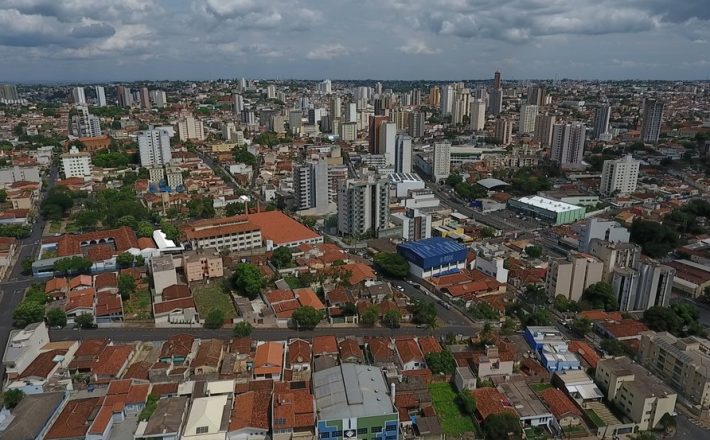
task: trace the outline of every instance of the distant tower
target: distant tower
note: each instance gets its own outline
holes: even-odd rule
[[[104,107],[107,105],[106,101],[105,90],[103,86],[95,86],[96,101],[96,105],[100,107]]]
[[[641,138],[642,142],[654,143],[658,142],[661,130],[662,116],[663,118],[664,103],[656,99],[648,98],[644,101],[641,131]]]
[[[608,134],[610,115],[610,104],[601,104],[595,109],[594,124],[594,139],[600,139],[603,135]]]
[[[83,87],[74,87],[72,90],[72,100],[74,104],[79,105],[85,106],[86,105],[86,101],[84,89]]]
[[[560,123],[554,124],[552,133],[551,156],[551,160],[555,162],[562,168],[579,166],[582,162],[586,132],[586,128],[584,124],[578,122],[571,124]]]
[[[501,87],[501,73],[498,71],[496,71],[494,75],[494,88],[496,89],[500,89]]]

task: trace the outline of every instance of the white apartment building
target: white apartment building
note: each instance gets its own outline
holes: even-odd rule
[[[366,180],[358,180],[350,179],[342,182],[339,188],[337,201],[338,209],[338,230],[340,234],[356,236],[363,236],[367,234],[377,235],[379,230],[387,228],[390,214],[389,205],[389,181],[371,176]]]
[[[85,178],[91,176],[92,170],[91,155],[88,153],[81,153],[76,146],[72,146],[69,153],[62,154],[61,158],[62,160],[62,169],[66,178],[77,177]]]
[[[168,131],[159,129],[152,129],[141,132],[137,137],[141,163],[142,167],[151,167],[162,166],[168,164],[172,158],[170,143],[170,137]]]
[[[411,173],[412,167],[412,138],[408,135],[402,134],[398,134],[395,139],[394,164],[394,169],[396,173]]]
[[[445,142],[439,142],[434,144],[432,167],[432,172],[434,180],[437,181],[447,178],[450,174],[451,170],[451,143]]]
[[[570,252],[567,258],[562,258],[552,259],[546,276],[546,289],[550,297],[554,298],[561,295],[570,300],[579,301],[585,289],[595,283],[602,281],[603,265],[600,261],[591,256],[574,252]]]
[[[518,132],[522,134],[526,134],[533,133],[535,129],[535,124],[538,112],[538,105],[521,105],[520,110],[519,128]]]
[[[84,88],[82,87],[74,87],[72,90],[72,100],[74,104],[79,105],[86,105],[86,101]]]
[[[262,238],[261,229],[255,224],[249,221],[246,216],[233,216],[219,219],[210,219],[202,220],[190,223],[184,230],[186,239],[191,243],[194,249],[199,249],[210,248],[220,250],[226,249],[232,251],[241,251],[258,248],[262,246]]]
[[[600,193],[607,195],[626,195],[635,192],[637,185],[640,162],[636,160],[629,154],[623,158],[614,160],[605,160],[603,164],[602,177],[600,187]]]
[[[107,105],[105,93],[105,90],[103,86],[95,86],[96,104],[96,105],[100,107],[104,107]]]
[[[178,131],[179,137],[182,142],[189,140],[196,140],[200,141],[205,139],[203,124],[201,120],[197,119],[190,115],[181,119],[178,123]]]
[[[483,129],[485,125],[485,101],[481,99],[474,99],[470,104],[470,126],[473,131],[479,131]]]
[[[554,124],[552,132],[551,155],[551,160],[555,162],[562,168],[566,168],[578,166],[582,164],[586,132],[586,126],[581,123],[566,124],[563,123],[559,124]]]

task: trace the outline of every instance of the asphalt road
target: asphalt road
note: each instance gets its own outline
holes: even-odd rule
[[[39,215],[32,226],[31,236],[20,241],[19,256],[15,265],[6,280],[0,283],[0,359],[4,355],[4,351],[12,328],[13,321],[12,316],[13,312],[22,299],[25,291],[34,281],[32,276],[22,275],[22,267],[21,263],[25,258],[30,257],[35,258],[41,244],[42,235],[46,221]],[[58,172],[56,168],[51,168],[49,182],[46,188],[47,192],[53,187],[56,180]],[[0,379],[4,378],[5,368],[0,363]],[[41,195],[41,200],[43,200],[46,192]]]
[[[423,291],[414,287],[405,281],[397,280],[387,280],[394,286],[400,286],[404,289],[404,293],[410,298],[414,300],[421,300],[434,303],[435,305],[437,314],[443,326],[470,326],[472,325],[470,321],[454,308],[448,309],[439,303],[439,300],[428,295]]]
[[[58,329],[49,331],[51,341],[74,340],[83,340],[93,338],[108,338],[117,342],[146,341],[153,341],[166,340],[173,335],[187,333],[199,338],[206,338],[231,339],[233,330],[226,328],[215,330],[211,330],[198,327],[192,328],[149,328],[126,327],[122,328],[100,328],[88,330]],[[302,337],[309,338],[320,335],[333,335],[337,337],[390,336],[402,336],[407,335],[424,336],[428,335],[443,336],[450,333],[473,336],[474,331],[473,326],[445,326],[432,330],[410,326],[397,329],[391,329],[379,327],[371,328],[360,328],[319,327],[312,331],[269,328],[255,328],[251,336],[255,340],[283,340],[295,337]]]
[[[710,327],[710,307],[708,305],[680,295],[672,295],[670,302],[673,303],[686,303],[691,305],[697,309],[698,313],[698,321],[706,327]]]
[[[515,228],[497,218],[476,211],[461,203],[457,202],[451,198],[449,194],[442,190],[441,190],[439,186],[428,182],[427,185],[441,201],[441,203],[450,207],[478,222],[502,231],[504,232],[512,232],[516,230]]]

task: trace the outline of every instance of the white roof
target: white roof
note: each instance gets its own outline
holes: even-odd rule
[[[563,202],[539,196],[532,196],[528,197],[522,197],[518,199],[519,202],[550,211],[554,212],[559,213],[577,210],[582,208],[578,206]]]
[[[222,423],[222,416],[228,401],[228,395],[220,395],[216,396],[197,398],[193,400],[190,412],[184,431],[183,436],[193,436],[197,435],[197,427],[207,427],[207,432],[199,435],[206,435],[220,432]]]

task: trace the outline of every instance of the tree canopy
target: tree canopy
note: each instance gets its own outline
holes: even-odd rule
[[[382,320],[383,325],[387,327],[392,329],[400,327],[401,319],[401,313],[396,310],[389,310],[383,315]]]
[[[375,265],[388,275],[397,278],[403,278],[409,273],[409,265],[406,259],[398,253],[379,252],[374,258]]]
[[[303,306],[296,309],[293,313],[292,318],[297,326],[298,329],[308,330],[312,330],[320,323],[323,318],[323,311],[317,310],[311,306]]]
[[[456,367],[456,362],[451,353],[447,349],[440,352],[432,352],[427,354],[425,358],[428,368],[435,374],[453,374]]]
[[[522,431],[518,417],[514,414],[506,411],[490,415],[483,421],[483,430],[487,439],[518,439],[522,438]]]
[[[45,313],[44,305],[35,301],[30,301],[24,300],[15,309],[13,313],[13,318],[16,326],[20,327],[24,327],[32,323],[43,321]]]
[[[67,317],[65,312],[60,308],[52,308],[47,311],[46,315],[47,319],[47,322],[50,327],[65,327],[67,323]]]
[[[208,313],[207,317],[205,319],[204,323],[204,327],[210,329],[216,329],[221,328],[224,323],[225,319],[225,313],[222,309],[216,308],[212,308]]]
[[[415,300],[415,301],[412,307],[413,317],[413,321],[417,324],[423,324],[433,328],[436,324],[437,316],[436,307],[434,303],[429,301],[419,300]]]
[[[292,254],[290,249],[286,246],[282,246],[277,248],[272,252],[271,261],[274,266],[278,269],[281,269],[290,267],[292,263]]]
[[[87,274],[93,265],[92,261],[85,257],[78,256],[69,257],[60,259],[54,262],[54,271],[63,274]]]
[[[580,301],[585,309],[601,309],[607,311],[611,311],[618,310],[619,306],[616,298],[613,293],[612,287],[609,283],[603,282],[598,282],[589,286],[583,293]]]
[[[238,294],[252,300],[258,297],[261,291],[266,285],[266,284],[259,270],[255,265],[247,263],[239,263],[236,267],[230,280],[232,287],[236,290]]]
[[[659,332],[666,331],[678,336],[682,336],[695,335],[704,336],[707,332],[698,320],[699,313],[697,309],[689,304],[681,303],[673,304],[669,307],[655,306],[650,308],[644,312],[642,321],[652,330]]]
[[[641,246],[644,254],[648,255],[655,258],[662,257],[666,255],[678,245],[678,233],[669,226],[656,222],[648,220],[641,220],[639,219],[634,221],[630,229],[631,241]]]
[[[94,320],[94,315],[90,313],[82,314],[77,316],[74,320],[76,325],[81,328],[85,329],[89,329],[95,327]]]
[[[246,337],[250,336],[253,330],[253,325],[248,322],[242,321],[235,324],[233,329],[233,333],[235,337],[240,337],[238,338]]]

